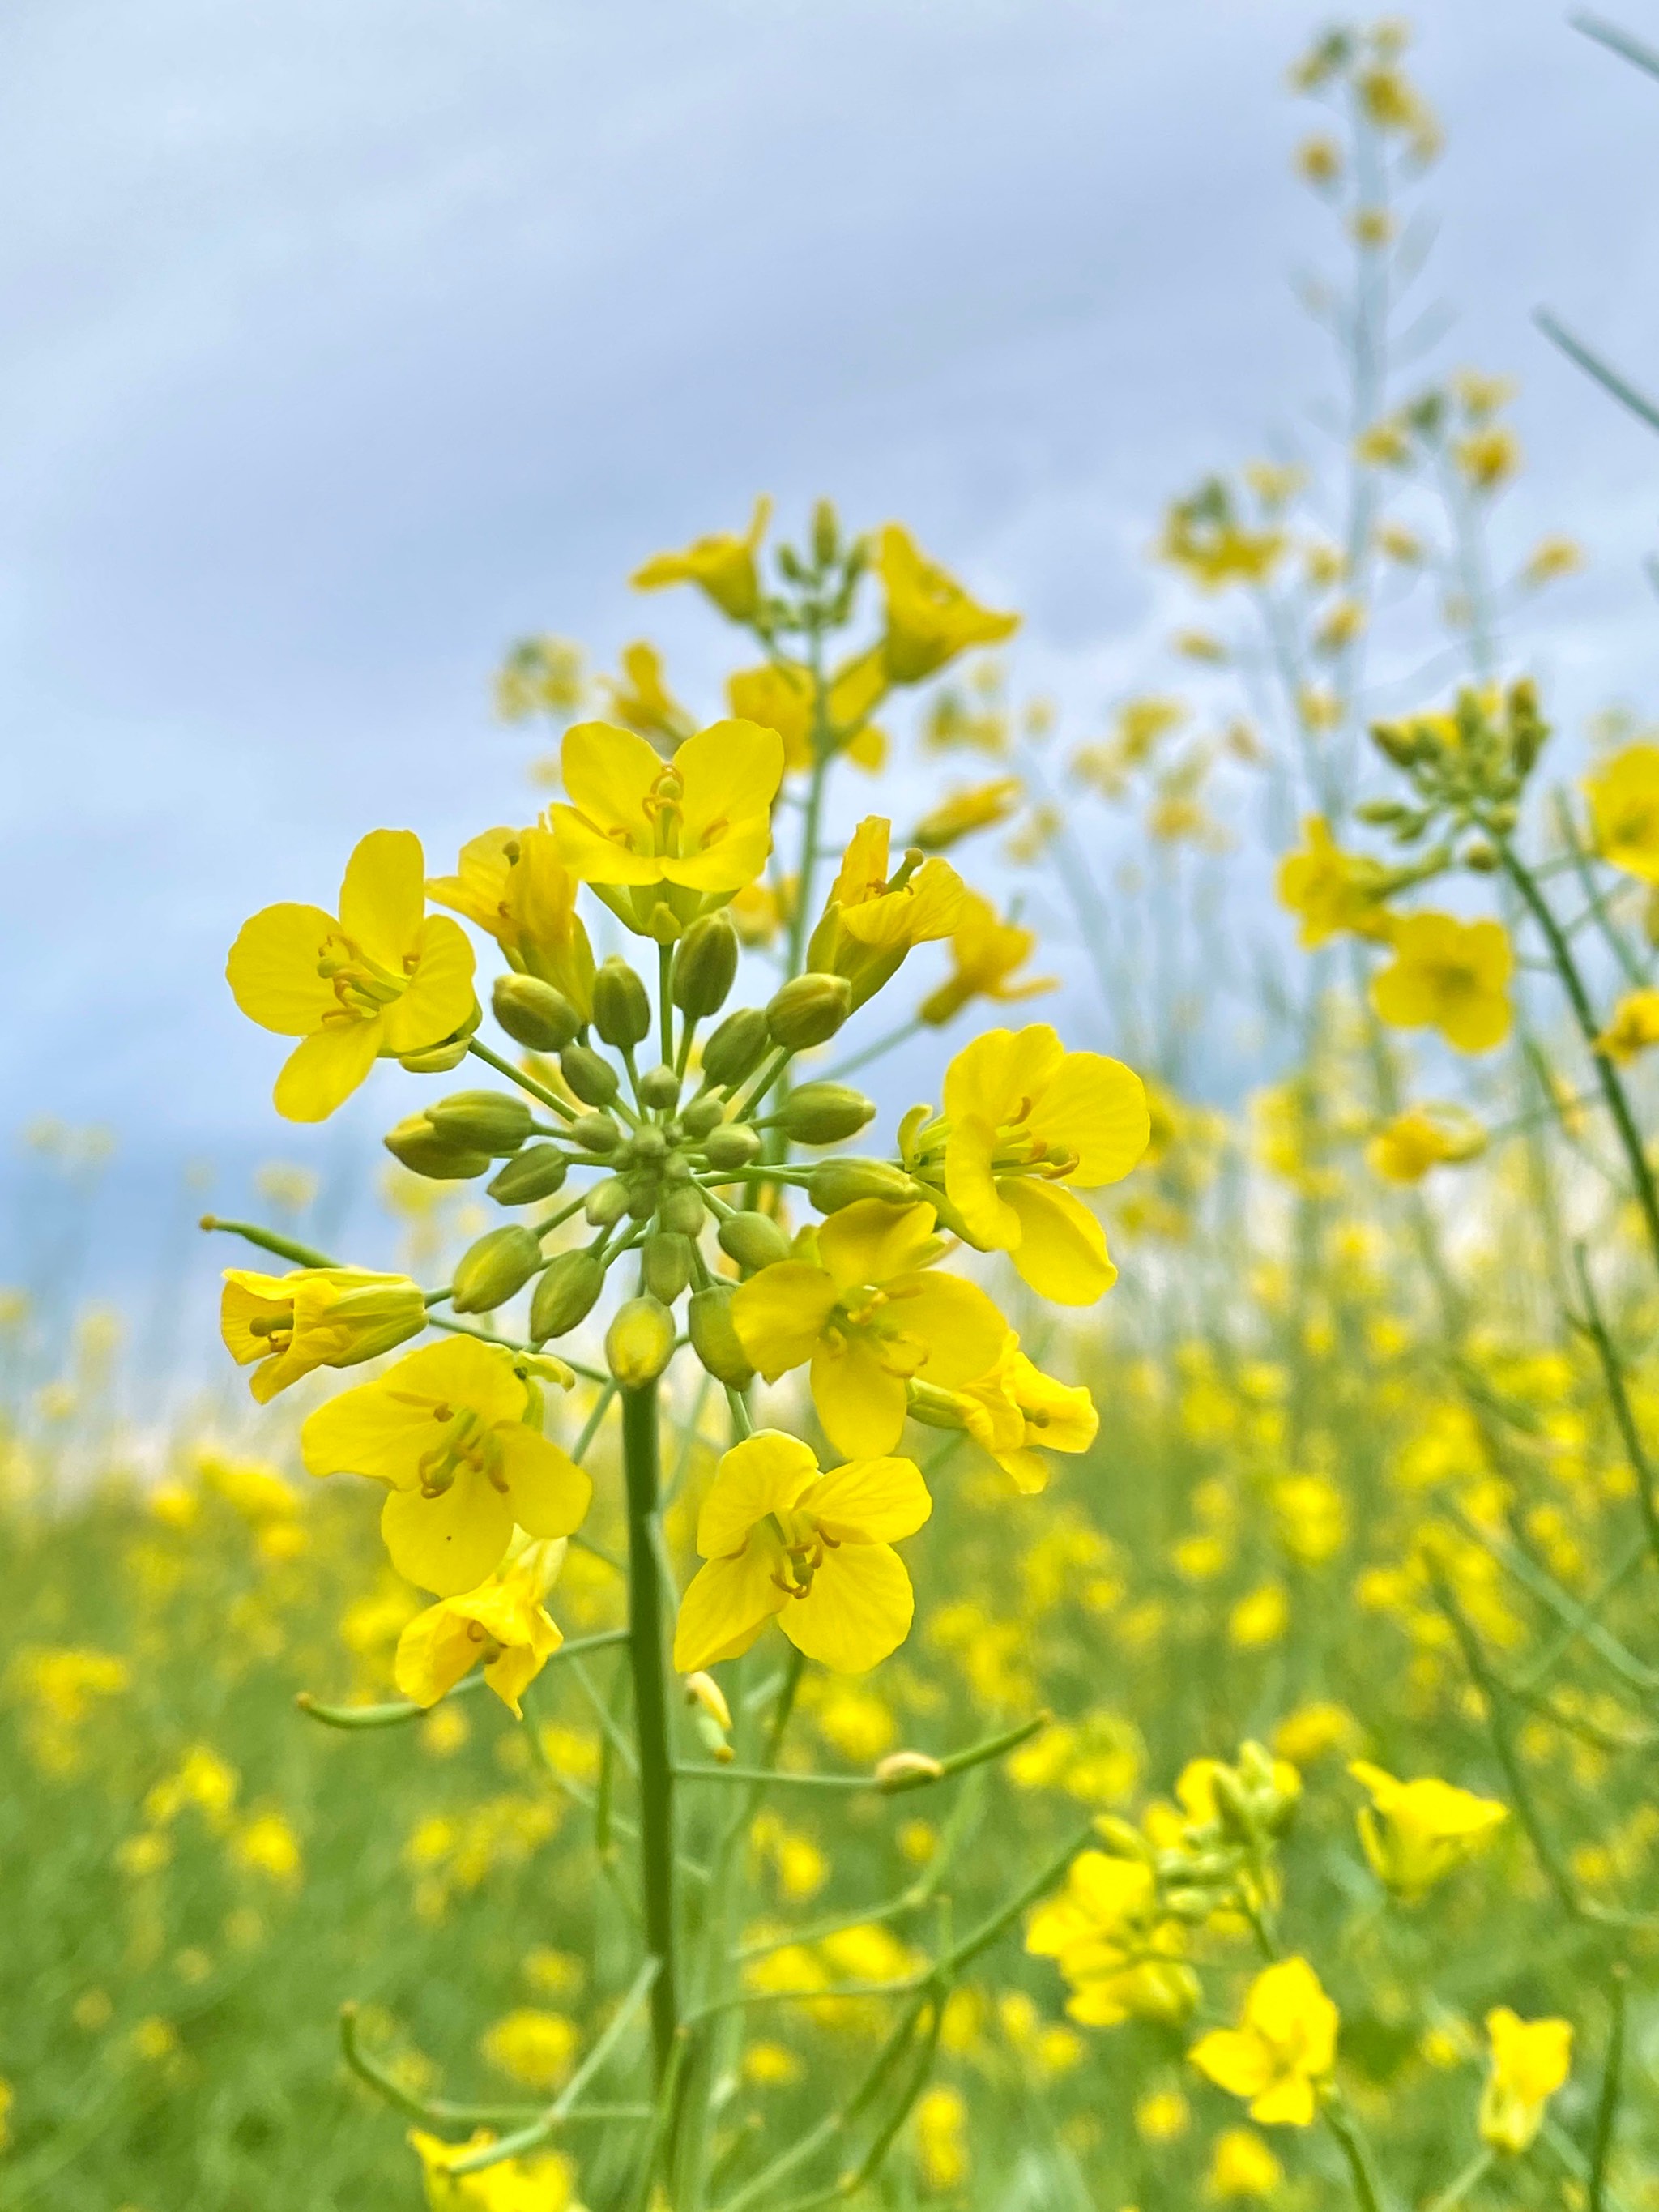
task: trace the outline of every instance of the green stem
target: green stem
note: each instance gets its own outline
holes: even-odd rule
[[[1626,2028],[1626,1978],[1624,1967],[1614,1968],[1610,1996],[1611,2014],[1608,2044],[1592,2141],[1587,2212],[1607,2212],[1607,2173],[1613,2147],[1621,2091]]]
[[[1491,2170],[1493,2161],[1493,2154],[1490,2148],[1483,2148],[1461,2172],[1445,2191],[1425,2209],[1425,2212],[1454,2212]]]
[[[664,1599],[655,1536],[659,1483],[657,1390],[654,1384],[622,1393],[629,1566],[629,1624],[640,1778],[641,1880],[647,1944],[659,1970],[650,1989],[655,2076],[660,2087],[672,2055],[678,2021],[675,1966],[673,1767],[670,1741],[663,1631]]]
[[[220,1231],[237,1235],[255,1246],[304,1267],[333,1268],[340,1263],[319,1251],[257,1224],[223,1219],[209,1213],[201,1217],[198,1226],[204,1231]]]
[[[1574,1262],[1584,1308],[1584,1325],[1595,1346],[1620,1437],[1636,1483],[1644,1523],[1656,1563],[1659,1565],[1659,1501],[1654,1472],[1647,1455],[1632,1407],[1622,1366],[1602,1316],[1589,1274],[1584,1245],[1581,1242],[1573,1247]]]
[[[1326,2105],[1324,2114],[1326,2123],[1340,2145],[1348,2166],[1355,2198],[1362,2212],[1382,2212],[1382,2200],[1369,2149],[1351,2115],[1341,2104],[1334,2102]]]
[[[567,1122],[574,1120],[577,1111],[568,1103],[522,1069],[517,1067],[475,1039],[469,1040],[468,1051],[537,1099]]]

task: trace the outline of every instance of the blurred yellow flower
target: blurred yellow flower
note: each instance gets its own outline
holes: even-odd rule
[[[1280,1758],[1297,1767],[1306,1767],[1332,1753],[1351,1753],[1365,1742],[1364,1728],[1348,1708],[1330,1700],[1314,1700],[1296,1709],[1279,1723],[1273,1735],[1273,1748]]]
[[[914,2123],[918,2164],[924,2189],[933,2194],[958,2188],[969,2177],[968,2106],[960,2091],[946,2085],[935,2085],[922,2094],[916,2105]]]
[[[811,971],[843,975],[852,983],[854,1008],[862,1005],[888,981],[917,944],[950,937],[957,927],[967,893],[949,862],[908,851],[898,870],[890,875],[890,823],[873,815],[860,823],[850,841],[808,947],[807,965]]]
[[[1237,2029],[1211,2031],[1188,2053],[1191,2062],[1221,2089],[1248,2101],[1250,2117],[1263,2124],[1308,2126],[1316,2117],[1319,2091],[1333,2072],[1339,2022],[1337,2011],[1306,1959],[1295,1957],[1268,1967],[1255,1978],[1247,1996],[1242,2024]]]
[[[495,710],[505,720],[520,720],[538,711],[556,714],[572,711],[580,703],[585,686],[582,652],[578,646],[552,635],[527,638],[514,647],[495,681]]]
[[[465,2143],[448,2143],[421,2130],[412,2130],[407,2139],[421,2160],[428,2212],[581,2212],[575,2202],[575,2171],[570,2160],[557,2152],[505,2159],[475,2173],[457,2177],[451,2171],[459,2160],[496,2141],[489,2130],[477,2130]]]
[[[238,1365],[257,1364],[249,1380],[252,1396],[262,1404],[319,1366],[346,1367],[374,1358],[422,1331],[426,1325],[425,1299],[418,1286],[405,1277],[351,1268],[310,1268],[276,1277],[246,1270],[224,1270],[220,1325],[224,1343]]]
[[[1480,495],[1492,492],[1518,470],[1522,451],[1514,433],[1504,427],[1494,424],[1474,430],[1453,444],[1453,459],[1472,489]]]
[[[1090,1849],[1073,1860],[1061,1895],[1038,1907],[1028,1927],[1025,1949],[1033,1955],[1054,1958],[1071,1990],[1066,2012],[1082,2024],[1109,2027],[1133,2018],[1176,2024],[1187,2017],[1200,1994],[1196,1978],[1184,1961],[1185,1934],[1180,1923],[1158,1915],[1156,1880],[1149,1864]]]
[[[621,678],[600,678],[599,683],[614,720],[648,740],[661,738],[675,744],[694,732],[695,720],[667,689],[660,653],[647,641],[638,641],[625,647],[620,656]]]
[[[1455,1048],[1472,1054],[1491,1049],[1506,1039],[1512,1022],[1508,986],[1515,966],[1511,945],[1500,922],[1485,920],[1465,923],[1443,913],[1419,913],[1397,921],[1394,929],[1394,962],[1373,977],[1370,996],[1377,1015],[1392,1027],[1432,1027]]]
[[[1018,806],[1024,787],[1020,778],[1010,776],[973,787],[958,787],[918,823],[911,842],[926,852],[944,852],[969,835],[1007,820]]]
[[[1455,1107],[1419,1108],[1401,1112],[1373,1136],[1364,1150],[1367,1164],[1382,1179],[1402,1184],[1415,1184],[1437,1165],[1465,1163],[1486,1150],[1486,1133],[1467,1110]],[[1659,1012],[1659,993],[1651,994]]]
[[[1136,2101],[1133,2116],[1136,2131],[1144,2142],[1163,2144],[1178,2140],[1187,2130],[1192,2119],[1188,2100],[1180,2091],[1173,2088],[1149,2090]]]
[[[1237,2128],[1224,2130],[1215,2142],[1205,2187],[1207,2197],[1224,2203],[1267,2198],[1277,2191],[1285,2178],[1283,2166],[1266,2141],[1251,2129]]]
[[[637,590],[652,590],[686,582],[698,586],[718,608],[735,623],[749,623],[759,607],[761,592],[756,556],[770,518],[771,501],[764,496],[757,498],[748,532],[741,537],[734,533],[714,533],[700,538],[683,551],[655,555],[635,571],[630,580]]]
[[[465,915],[495,939],[514,971],[530,974],[562,991],[585,1020],[591,1016],[594,961],[586,927],[574,910],[579,879],[562,861],[553,831],[539,825],[520,830],[494,828],[469,841],[460,852],[455,875],[429,880],[427,893],[437,903]]]
[[[550,2093],[560,2088],[572,2069],[580,2040],[576,2025],[563,2014],[525,2007],[513,2011],[492,2025],[482,2039],[481,2050],[487,2063],[532,2089]]]
[[[918,1014],[925,1024],[942,1027],[967,1005],[981,997],[998,1004],[1012,1003],[1056,988],[1057,978],[1038,977],[1016,981],[1011,979],[1036,949],[1037,933],[1016,923],[1000,919],[990,902],[971,890],[964,890],[950,944],[954,969],[949,977],[923,1000]]]
[[[1604,860],[1650,884],[1659,884],[1659,745],[1638,743],[1623,749],[1583,781],[1596,848]]]
[[[882,649],[886,676],[894,683],[918,684],[968,648],[1001,642],[1018,628],[1018,615],[996,612],[978,604],[950,574],[922,555],[905,529],[890,523],[880,533],[875,568],[885,592],[885,629]]]
[[[1483,1848],[1509,1816],[1506,1806],[1432,1778],[1402,1783],[1368,1761],[1354,1761],[1348,1769],[1370,1793],[1373,1803],[1358,1813],[1358,1826],[1366,1857],[1377,1878],[1404,1901],[1414,1902]]]
[[[797,771],[811,769],[814,760],[812,680],[809,671],[795,663],[765,662],[753,668],[734,672],[727,679],[727,699],[732,715],[775,731],[782,742],[786,770]]]
[[[299,1838],[290,1823],[280,1813],[268,1812],[258,1814],[240,1826],[232,1838],[228,1851],[234,1863],[246,1871],[257,1873],[283,1887],[296,1887],[302,1874],[302,1853]]]
[[[362,838],[352,854],[341,890],[339,919],[314,906],[289,902],[264,908],[243,926],[228,956],[226,975],[240,1011],[269,1030],[301,1039],[278,1077],[273,1097],[279,1114],[296,1121],[325,1119],[362,1082],[377,1056],[419,1054],[460,1030],[474,1010],[472,949],[463,931],[446,916],[426,917],[423,860],[419,840],[408,831],[377,830]]]
[[[174,1770],[150,1788],[143,1802],[143,1818],[154,1828],[166,1827],[188,1809],[198,1810],[212,1828],[222,1832],[228,1824],[240,1784],[238,1771],[208,1746],[198,1745],[189,1747]]]
[[[1539,541],[1521,570],[1521,581],[1529,588],[1538,588],[1559,578],[1577,573],[1586,564],[1583,551],[1576,541],[1562,536],[1547,536]]]
[[[526,1541],[475,1589],[442,1600],[410,1622],[400,1636],[395,1659],[395,1680],[402,1694],[422,1708],[436,1705],[482,1658],[485,1681],[517,1718],[522,1718],[520,1696],[564,1639],[541,1602],[559,1575],[567,1547],[562,1538]]]
[[[1659,989],[1646,987],[1626,994],[1617,1004],[1606,1030],[1596,1040],[1596,1048],[1614,1060],[1626,1065],[1659,1042]]]
[[[1314,949],[1338,933],[1348,933],[1374,940],[1386,941],[1393,932],[1393,919],[1381,903],[1389,887],[1389,871],[1371,857],[1345,852],[1335,844],[1326,820],[1313,815],[1302,823],[1307,849],[1285,855],[1279,866],[1276,890],[1280,904],[1299,917],[1298,943],[1305,949]]]
[[[1548,2100],[1565,2083],[1571,2069],[1573,2029],[1569,2021],[1555,2016],[1527,2022],[1504,2006],[1488,2012],[1486,2021],[1491,2045],[1491,2065],[1480,2109],[1479,2129],[1482,2142],[1502,2154],[1517,2154],[1530,2147],[1540,2130]]]

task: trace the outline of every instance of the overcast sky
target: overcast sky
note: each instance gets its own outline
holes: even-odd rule
[[[5,760],[0,865],[9,1034],[0,1070],[0,1142],[36,1110],[113,1123],[137,1167],[196,1152],[298,1152],[269,1115],[279,1044],[237,1017],[222,981],[224,949],[246,913],[277,896],[331,901],[349,845],[373,823],[414,826],[442,860],[471,829],[527,812],[524,738],[492,721],[488,683],[505,644],[537,629],[581,637],[602,661],[649,622],[693,695],[716,669],[717,630],[691,603],[639,602],[623,579],[647,551],[742,520],[761,489],[793,520],[822,489],[860,526],[901,514],[990,600],[1026,611],[1016,669],[1085,720],[1130,686],[1163,680],[1171,598],[1145,558],[1165,497],[1287,431],[1327,366],[1287,283],[1323,235],[1288,156],[1311,119],[1284,92],[1284,68],[1323,19],[1298,0],[13,0],[1,38],[0,647]],[[1449,128],[1434,287],[1461,314],[1445,357],[1516,371],[1530,472],[1502,527],[1517,549],[1552,526],[1584,539],[1593,567],[1551,600],[1534,653],[1573,714],[1618,698],[1652,704],[1659,668],[1639,556],[1656,540],[1656,443],[1549,351],[1528,319],[1546,301],[1633,374],[1659,385],[1658,87],[1569,28],[1556,0],[1431,0],[1413,64]],[[1629,28],[1659,41],[1654,0],[1626,0]]]

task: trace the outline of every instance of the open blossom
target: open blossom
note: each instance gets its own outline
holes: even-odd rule
[[[1486,1145],[1486,1132],[1474,1117],[1460,1108],[1412,1108],[1393,1117],[1367,1144],[1364,1158],[1374,1172],[1385,1180],[1403,1184],[1415,1184],[1437,1165],[1463,1163],[1479,1156]]]
[[[953,965],[950,976],[924,1000],[919,1012],[922,1022],[941,1027],[979,997],[1000,1004],[1012,1003],[1057,988],[1057,977],[1042,976],[1016,980],[1017,972],[1036,948],[1036,932],[999,916],[989,901],[971,890],[965,889],[949,942]]]
[[[1659,745],[1637,743],[1623,749],[1583,781],[1596,848],[1607,861],[1648,883],[1659,883]]]
[[[777,731],[784,744],[786,769],[792,771],[810,770],[815,761],[815,714],[812,677],[806,668],[794,662],[773,661],[733,673],[727,680],[727,698],[732,714]],[[826,737],[838,753],[872,774],[879,770],[885,760],[886,737],[860,715],[847,714],[848,695],[837,698],[833,684],[826,704]]]
[[[467,917],[495,939],[515,971],[530,974],[561,990],[586,1020],[591,1016],[594,960],[585,926],[574,909],[579,878],[561,862],[555,835],[544,826],[520,830],[494,828],[469,841],[461,851],[454,876],[430,879],[426,889],[433,901]]]
[[[1473,1054],[1492,1049],[1508,1036],[1512,1018],[1509,987],[1514,967],[1513,951],[1502,924],[1490,920],[1465,923],[1448,915],[1430,912],[1410,915],[1396,921],[1393,933],[1394,962],[1373,977],[1370,995],[1380,1019],[1399,1028],[1432,1027],[1457,1050]]]
[[[1389,871],[1370,856],[1345,852],[1335,844],[1325,818],[1312,815],[1302,823],[1307,849],[1288,854],[1280,863],[1276,881],[1279,902],[1299,918],[1298,943],[1305,949],[1315,949],[1338,933],[1347,933],[1377,941],[1387,941],[1393,932],[1393,919],[1381,902],[1389,886]]]
[[[997,1359],[981,1376],[958,1391],[944,1391],[926,1384],[911,1385],[910,1411],[927,1425],[963,1429],[993,1457],[1024,1494],[1034,1494],[1046,1487],[1049,1471],[1042,1449],[1075,1454],[1088,1450],[1098,1431],[1098,1414],[1086,1387],[1064,1385],[1042,1371],[1021,1349],[1017,1332],[1009,1329]]]
[[[221,1334],[236,1364],[253,1367],[249,1388],[260,1404],[320,1366],[345,1367],[374,1358],[425,1329],[427,1316],[425,1297],[419,1286],[404,1276],[345,1267],[301,1269],[279,1277],[245,1269],[226,1269],[221,1310]]]
[[[860,823],[848,844],[808,947],[807,965],[814,972],[841,975],[851,982],[854,1008],[863,1004],[889,981],[917,944],[948,937],[957,927],[968,893],[949,862],[909,851],[897,871],[890,872],[890,823],[872,816]]]
[[[892,682],[909,684],[923,681],[965,649],[1001,642],[1018,629],[1019,617],[992,611],[977,603],[945,570],[927,559],[902,526],[890,523],[881,532],[875,566],[886,595],[886,625],[882,650],[887,676]]]
[[[826,1432],[839,1449],[853,1455],[890,1452],[902,1433],[908,1381],[916,1377],[952,1390],[982,1376],[999,1355],[1007,1326],[986,1293],[967,1279],[933,1270],[945,1243],[934,1235],[935,1211],[925,1203],[900,1207],[874,1199],[858,1200],[831,1215],[817,1231],[817,1261],[786,1259],[762,1269],[738,1288],[732,1303],[732,1320],[746,1354],[769,1382],[809,1361],[814,1404]]]
[[[915,1602],[908,1576],[892,1544],[921,1528],[932,1509],[919,1469],[908,1460],[887,1456],[854,1460],[825,1474],[805,1443],[769,1429],[744,1440],[723,1456],[700,1510],[696,1547],[704,1561],[682,1601],[673,1655],[675,1669],[687,1674],[747,1650],[773,1618],[802,1652],[837,1672],[864,1672],[896,1649],[908,1633]]]
[[[592,1482],[562,1450],[532,1425],[532,1394],[506,1350],[459,1337],[412,1352],[375,1381],[345,1391],[309,1415],[301,1431],[301,1456],[313,1475],[349,1471],[386,1485],[380,1528],[393,1565],[407,1579],[443,1597],[471,1591],[500,1565],[517,1525],[535,1538],[565,1537],[581,1523],[592,1498]]]
[[[1403,1783],[1367,1761],[1354,1761],[1348,1769],[1370,1793],[1373,1803],[1358,1813],[1358,1824],[1365,1855],[1378,1879],[1407,1901],[1419,1899],[1446,1875],[1481,1850],[1509,1816],[1503,1804],[1430,1777]]]
[[[912,841],[925,852],[944,852],[965,836],[1007,820],[1019,805],[1024,788],[1021,779],[1011,776],[952,792],[917,824]]]
[[[268,1030],[300,1039],[277,1079],[273,1103],[286,1119],[309,1122],[326,1118],[362,1082],[377,1056],[412,1054],[428,1049],[459,1031],[474,1012],[473,951],[463,931],[446,916],[426,916],[423,859],[419,840],[408,831],[377,830],[362,838],[351,855],[342,886],[338,918],[315,906],[286,902],[264,908],[245,923],[228,957],[227,976],[241,1012]]]
[[[760,584],[756,556],[769,520],[772,502],[763,495],[757,501],[749,530],[742,537],[734,532],[712,533],[697,539],[684,550],[655,555],[634,573],[631,581],[637,590],[653,590],[681,583],[695,584],[730,620],[749,622],[760,604]]]
[[[636,641],[625,647],[619,656],[621,673],[618,678],[601,677],[599,680],[613,720],[649,740],[675,744],[691,735],[696,726],[694,719],[669,690],[659,652],[647,641]]]
[[[564,1639],[542,1603],[562,1565],[567,1542],[557,1539],[520,1541],[495,1571],[475,1589],[443,1599],[410,1622],[398,1638],[394,1667],[397,1686],[405,1697],[424,1708],[436,1704],[482,1659],[485,1681],[517,1718],[522,1717],[520,1698]]]
[[[1596,1048],[1620,1064],[1629,1063],[1659,1042],[1659,989],[1645,988],[1629,992],[1619,1000],[1606,1030],[1596,1040]]]
[[[465,2143],[451,2143],[419,2129],[410,2130],[407,2140],[421,2159],[428,2212],[581,2212],[575,2202],[575,2171],[570,2160],[557,2151],[503,2159],[477,2172],[458,2176],[452,2171],[458,2161],[497,2140],[490,2130],[478,2129]]]
[[[1318,2109],[1318,2093],[1334,2069],[1339,2021],[1338,2011],[1305,1958],[1294,1957],[1267,1968],[1251,1984],[1239,2028],[1211,2031],[1188,2053],[1192,2063],[1219,2087],[1248,2101],[1250,2117],[1261,2123],[1304,2126],[1312,2124]]]
[[[1039,1907],[1028,1927],[1025,1948],[1030,1954],[1054,1959],[1072,1992],[1066,2008],[1070,2016],[1086,2025],[1110,2027],[1133,2018],[1176,2024],[1188,2016],[1200,1995],[1197,1979],[1185,1961],[1186,1936],[1181,1924],[1159,1912],[1153,1869],[1143,1860],[1121,1858],[1097,1850],[1085,1850],[1073,1862],[1061,1894]]]
[[[1479,2128],[1482,2141],[1498,2152],[1516,2155],[1529,2148],[1540,2130],[1549,2098],[1566,2082],[1571,2069],[1573,2030],[1567,2020],[1553,2017],[1526,2022],[1506,2006],[1489,2011],[1486,2021],[1491,2045],[1491,2065],[1479,2112]]]

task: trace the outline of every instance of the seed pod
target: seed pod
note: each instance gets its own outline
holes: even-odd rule
[[[877,1160],[837,1159],[819,1163],[811,1170],[806,1189],[812,1206],[827,1215],[863,1200],[876,1199],[895,1203],[915,1200],[918,1195],[915,1184],[903,1170],[888,1162]]]
[[[447,1142],[422,1113],[400,1121],[382,1139],[385,1146],[400,1164],[416,1174],[431,1180],[467,1180],[486,1172],[492,1163],[488,1152]]]
[[[707,1210],[702,1192],[693,1185],[683,1183],[665,1191],[659,1203],[659,1218],[663,1230],[688,1237],[696,1237],[702,1228]]]
[[[682,1087],[681,1078],[671,1066],[661,1064],[647,1072],[640,1080],[640,1103],[647,1109],[659,1111],[671,1111],[678,1103]]]
[[[724,1115],[724,1107],[720,1102],[710,1097],[703,1097],[692,1100],[679,1117],[684,1134],[693,1141],[702,1139],[720,1126]]]
[[[561,1253],[543,1272],[532,1301],[529,1335],[538,1342],[563,1335],[580,1323],[589,1314],[604,1288],[605,1268],[592,1252],[580,1249]]]
[[[653,1382],[663,1372],[672,1354],[675,1334],[673,1318],[666,1305],[648,1294],[626,1301],[617,1310],[605,1335],[605,1346],[607,1362],[613,1376],[623,1389],[636,1389]]]
[[[528,1105],[521,1099],[509,1094],[477,1089],[451,1094],[425,1109],[426,1117],[447,1142],[505,1158],[515,1152],[531,1133],[532,1117]]]
[[[532,1203],[554,1194],[563,1186],[569,1164],[566,1156],[552,1143],[539,1143],[518,1152],[485,1187],[489,1194],[502,1206],[519,1206]]]
[[[564,1048],[560,1056],[560,1066],[566,1083],[574,1096],[584,1104],[596,1109],[609,1106],[617,1097],[620,1080],[614,1066],[592,1048],[574,1043]]]
[[[791,1092],[774,1119],[788,1139],[811,1146],[842,1142],[858,1133],[876,1114],[876,1103],[848,1085],[825,1081],[807,1082]]]
[[[732,1170],[747,1166],[759,1155],[762,1139],[751,1126],[743,1123],[732,1123],[713,1131],[705,1142],[704,1152],[710,1166],[719,1170]]]
[[[578,1115],[568,1126],[567,1133],[571,1140],[590,1152],[603,1157],[614,1153],[621,1141],[622,1133],[618,1124],[608,1115],[598,1111]]]
[[[685,1236],[659,1230],[647,1237],[641,1251],[641,1271],[645,1289],[665,1305],[672,1306],[689,1285],[691,1269],[690,1247]]]
[[[452,1303],[454,1312],[465,1314],[493,1311],[517,1293],[540,1266],[542,1258],[538,1237],[521,1224],[507,1224],[489,1231],[477,1240],[465,1253],[455,1268]]]
[[[558,1052],[574,1040],[582,1026],[580,1013],[561,990],[536,976],[510,972],[497,978],[492,989],[492,1007],[497,1024],[516,1042],[533,1050],[545,1053]]]
[[[629,1210],[629,1192],[627,1179],[620,1176],[610,1176],[592,1186],[586,1194],[584,1205],[584,1216],[592,1226],[607,1229],[615,1225]]]
[[[768,1017],[763,1010],[742,1007],[726,1018],[703,1047],[702,1064],[706,1081],[732,1090],[740,1085],[759,1063],[769,1042]]]
[[[735,978],[738,956],[738,944],[735,928],[724,910],[698,917],[680,939],[673,967],[671,992],[673,1003],[695,1019],[712,1015],[724,1004]]]
[[[845,976],[808,972],[781,986],[765,1009],[769,1031],[773,1042],[793,1051],[823,1043],[839,1031],[852,1010],[852,985]]]
[[[732,1213],[720,1224],[716,1236],[720,1247],[743,1267],[756,1271],[789,1257],[789,1242],[774,1219],[755,1210]]]
[[[732,1287],[719,1284],[694,1292],[689,1304],[688,1328],[692,1346],[705,1370],[718,1381],[739,1390],[747,1389],[754,1378],[755,1370],[747,1357],[731,1318]]]
[[[621,955],[614,954],[606,958],[595,974],[592,993],[594,1025],[604,1042],[616,1048],[633,1048],[650,1034],[652,1015],[650,1001],[644,982]]]

